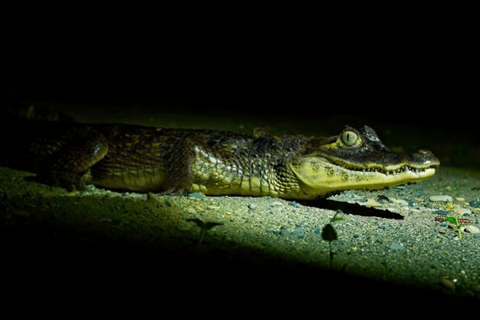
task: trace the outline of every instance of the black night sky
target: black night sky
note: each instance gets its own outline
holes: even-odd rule
[[[389,122],[410,125],[432,125],[462,127],[472,122],[474,116],[473,85],[466,77],[464,68],[441,63],[438,58],[432,56],[431,60],[416,61],[412,58],[401,61],[393,61],[386,58],[375,61],[343,61],[319,63],[309,66],[307,62],[294,68],[290,65],[263,66],[260,61],[248,66],[209,61],[204,65],[184,63],[180,60],[169,62],[150,61],[115,63],[92,62],[39,64],[19,63],[9,65],[2,74],[1,85],[2,99],[10,101],[32,100],[37,101],[57,101],[69,103],[104,103],[134,107],[140,105],[156,108],[160,112],[173,108],[177,111],[200,113],[214,112],[234,117],[237,112],[247,113],[253,117],[260,113],[286,117],[293,114],[309,117],[313,115],[349,114],[375,118]]]
[[[214,115],[234,119],[240,116],[253,119],[262,116],[291,122],[291,128],[304,121],[317,121],[319,127],[333,120],[338,121],[340,130],[346,125],[362,125],[368,123],[345,123],[343,117],[369,119],[369,125],[400,125],[405,135],[411,127],[439,133],[437,144],[441,145],[446,139],[450,145],[467,141],[471,145],[480,145],[480,141],[475,133],[478,123],[478,97],[474,78],[476,58],[467,33],[459,33],[447,27],[434,29],[429,25],[408,28],[400,24],[390,29],[367,24],[362,28],[341,28],[337,25],[317,33],[286,33],[261,30],[250,36],[237,31],[221,36],[217,33],[203,33],[192,30],[190,34],[174,34],[160,28],[129,29],[127,25],[87,32],[80,27],[61,38],[57,24],[41,32],[33,28],[27,38],[14,38],[23,45],[7,44],[0,79],[0,102],[4,104],[24,101],[108,105],[114,110],[118,106],[134,110],[139,106],[161,113],[173,112],[188,115]]]

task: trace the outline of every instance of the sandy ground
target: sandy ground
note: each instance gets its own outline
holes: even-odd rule
[[[372,192],[350,191],[323,201],[298,202],[268,197],[207,197],[200,194],[185,196],[163,196],[152,194],[118,193],[92,187],[88,191],[72,193],[31,182],[24,178],[33,174],[0,167],[0,207],[4,254],[16,269],[38,260],[49,266],[67,263],[79,266],[93,263],[98,266],[134,266],[148,270],[156,266],[156,275],[168,277],[167,273],[184,274],[198,273],[216,277],[252,274],[278,278],[279,283],[303,285],[306,278],[312,283],[322,283],[334,294],[351,294],[360,299],[362,290],[375,288],[377,298],[384,297],[381,292],[390,292],[393,296],[407,295],[471,298],[480,298],[480,235],[463,230],[460,240],[458,230],[441,221],[435,221],[435,217],[442,215],[468,219],[468,225],[479,227],[480,199],[480,172],[441,167],[432,179],[413,185]],[[119,122],[176,127],[199,127],[199,123],[209,127],[249,131],[256,123],[241,120],[230,122],[209,117],[181,120],[180,115],[166,114],[160,118],[147,114],[132,121],[125,121],[125,115],[121,114],[95,117],[95,122]],[[330,243],[322,239],[322,231],[336,212],[343,220],[332,223],[338,239]],[[81,113],[71,114],[79,121],[92,121],[94,111],[83,108]],[[451,201],[431,201],[435,195],[450,195]],[[211,229],[202,230],[200,221],[216,223]]]

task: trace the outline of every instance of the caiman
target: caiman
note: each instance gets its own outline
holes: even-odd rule
[[[288,135],[277,137],[262,129],[255,129],[253,135],[213,130],[171,129],[118,124],[93,124],[29,121],[27,125],[12,126],[4,132],[1,144],[3,164],[14,168],[37,173],[36,182],[83,191],[88,183],[103,188],[141,192],[160,192],[171,193],[196,191],[209,195],[271,196],[292,199],[312,199],[325,197],[343,190],[356,189],[374,190],[419,181],[433,176],[440,162],[429,150],[420,150],[410,155],[391,152],[380,140],[374,130],[365,125],[360,131],[348,126],[338,135],[330,137],[309,137]]]

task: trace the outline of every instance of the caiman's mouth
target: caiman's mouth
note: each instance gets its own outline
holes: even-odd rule
[[[422,166],[410,164],[400,164],[388,166],[374,165],[365,165],[365,167],[356,166],[350,163],[338,164],[319,156],[306,158],[291,164],[291,168],[298,180],[302,185],[306,193],[313,195],[323,195],[342,190],[360,189],[375,190],[386,188],[401,184],[414,183],[429,178],[435,174],[437,163],[434,163]]]
[[[366,167],[358,166],[345,162],[339,163],[335,161],[329,160],[331,159],[323,158],[332,164],[341,167],[350,171],[369,173],[369,172],[382,174],[385,175],[393,175],[410,172],[415,174],[430,173],[434,174],[438,164],[434,164],[422,166],[415,165],[409,164],[403,164],[392,166],[383,167],[376,165],[371,165]]]

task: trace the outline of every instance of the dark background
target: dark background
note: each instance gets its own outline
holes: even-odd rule
[[[461,63],[442,60],[446,58],[426,54],[419,56],[407,56],[400,60],[396,57],[386,56],[370,57],[370,60],[352,59],[348,56],[331,61],[327,58],[310,65],[305,63],[296,67],[278,64],[276,68],[270,66],[263,68],[261,62],[240,64],[206,61],[204,66],[185,61],[168,59],[157,61],[125,61],[121,63],[83,62],[31,64],[27,61],[10,65],[1,73],[1,92],[4,100],[15,101],[28,100],[73,103],[104,103],[134,107],[140,105],[155,109],[159,112],[172,110],[188,113],[215,113],[234,117],[239,113],[255,116],[261,114],[284,117],[291,115],[308,117],[320,115],[357,115],[399,124],[442,127],[446,130],[456,129],[467,130],[477,122],[476,110],[478,106],[473,80]]]
[[[119,108],[130,110],[133,115],[138,107],[157,113],[179,113],[191,118],[197,115],[235,119],[241,117],[248,119],[266,118],[270,123],[288,123],[291,134],[302,133],[297,131],[306,123],[318,124],[319,131],[311,134],[336,134],[346,125],[358,127],[367,124],[381,131],[397,125],[395,144],[403,143],[402,139],[417,142],[420,147],[430,149],[439,156],[443,164],[460,166],[464,163],[471,167],[480,161],[480,135],[476,134],[478,125],[478,103],[474,81],[469,74],[468,60],[461,61],[431,52],[416,53],[398,52],[362,56],[346,53],[340,56],[323,55],[313,62],[312,58],[287,62],[249,59],[242,61],[212,57],[191,61],[188,56],[147,58],[133,57],[129,60],[100,58],[87,61],[75,60],[64,62],[34,62],[17,60],[4,68],[1,78],[1,95],[4,102],[48,103],[98,105],[104,114]],[[321,130],[333,122],[338,124],[331,129]],[[412,152],[406,146],[403,151]],[[429,139],[425,144],[421,139]],[[385,140],[385,134],[379,134]]]
[[[144,11],[140,17],[108,15],[109,19],[88,15],[88,19],[79,19],[67,14],[49,19],[36,15],[34,20],[24,17],[9,27],[3,40],[3,56],[0,73],[0,101],[6,103],[17,102],[74,105],[96,105],[103,116],[105,110],[114,114],[117,108],[127,109],[134,115],[139,108],[159,114],[166,113],[184,114],[186,118],[211,115],[227,119],[268,119],[271,126],[288,124],[288,133],[302,133],[304,122],[319,126],[312,134],[337,134],[346,125],[357,127],[366,124],[373,127],[388,146],[401,146],[400,151],[409,152],[418,147],[430,149],[438,155],[443,165],[474,166],[480,161],[480,137],[477,133],[478,122],[478,68],[475,37],[470,20],[462,15],[437,14],[430,9],[426,11],[412,11],[407,14],[392,15],[356,16],[354,12],[329,19],[325,16],[295,24],[287,19],[258,27],[253,20],[238,21],[231,26],[223,19],[198,23],[187,20],[164,21],[153,11],[154,19]],[[411,147],[403,145],[403,140],[415,143]],[[386,130],[392,128],[390,143]]]
[[[269,11],[261,13],[262,28],[256,26],[250,14],[230,23],[229,11],[211,20],[198,14],[199,22],[179,17],[165,22],[173,13],[167,10],[142,8],[140,13],[130,12],[130,3],[127,12],[120,14],[111,7],[105,13],[85,5],[85,13],[58,7],[51,8],[51,17],[39,12],[30,13],[37,19],[26,16],[26,8],[22,8],[20,16],[3,28],[4,33],[1,42],[0,98],[3,105],[21,101],[108,106],[114,114],[116,107],[129,108],[134,112],[140,107],[158,111],[183,113],[187,116],[212,114],[234,119],[240,116],[253,118],[264,116],[284,122],[291,119],[292,127],[301,127],[302,122],[318,122],[319,129],[333,121],[340,124],[339,131],[345,124],[358,125],[343,120],[355,118],[367,119],[374,128],[401,127],[391,135],[400,140],[421,141],[440,158],[442,165],[478,167],[480,159],[480,136],[478,132],[478,66],[477,35],[473,34],[476,18],[471,25],[463,10],[458,14],[450,13],[450,7],[440,14],[430,5],[425,11],[418,8],[388,8],[378,11],[356,12],[355,8],[342,8],[337,12],[315,10],[312,17],[306,17],[308,7],[302,11],[296,22],[293,12],[281,15]],[[55,255],[70,248],[73,241],[54,241],[51,251]],[[48,247],[52,232],[46,232],[48,241],[40,241],[37,235],[26,237],[27,249],[32,242]],[[86,260],[97,269],[96,261],[89,256]],[[190,274],[203,275],[195,265]],[[12,18],[11,11],[5,10],[5,18]],[[368,283],[360,288],[370,288],[372,284]],[[273,15],[278,21],[268,21]],[[143,258],[155,256],[143,253]],[[311,287],[311,277],[305,282]],[[198,261],[184,264],[190,266]]]

